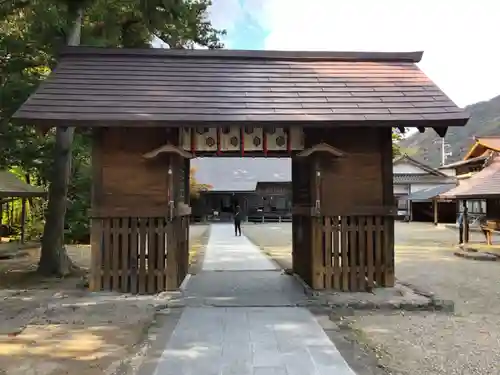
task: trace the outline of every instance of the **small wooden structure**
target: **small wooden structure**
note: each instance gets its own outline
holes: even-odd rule
[[[258,181],[260,182],[240,185],[244,190],[237,190],[217,189],[201,192],[199,197],[194,203],[192,209],[192,218],[194,217],[199,221],[203,221],[213,219],[212,214],[215,210],[219,212],[217,220],[232,221],[235,207],[239,205],[244,220],[251,222],[260,222],[279,221],[286,220],[290,221],[292,200],[291,193],[291,181]]]
[[[46,192],[42,188],[28,184],[22,181],[9,171],[0,171],[0,238],[3,226],[2,219],[3,219],[4,205],[13,204],[14,199],[21,198],[21,219],[20,240],[21,244],[25,242],[26,203],[27,199],[46,196]]]
[[[45,126],[73,126],[93,129],[92,288],[138,293],[149,293],[178,288],[187,272],[189,196],[188,191],[190,156],[292,157],[293,241],[293,270],[314,288],[357,291],[376,286],[392,286],[394,282],[394,202],[392,176],[392,127],[432,127],[443,137],[448,126],[463,126],[469,118],[415,66],[423,53],[310,52],[139,49],[135,50],[74,47],[62,51],[57,69],[17,112],[14,117]]]
[[[447,222],[455,222],[456,216],[456,211],[454,203],[450,205],[448,201],[439,205],[434,199],[438,194],[451,189],[458,184],[453,171],[439,170],[433,168],[405,154],[403,154],[394,160],[393,167],[394,195],[398,205],[398,217],[408,221],[432,221],[437,222],[439,216]]]
[[[485,233],[488,244],[491,244],[491,233],[500,230],[500,154],[494,150],[485,161],[481,171],[474,174],[455,188],[440,195],[440,198],[462,200],[465,216],[464,220],[468,221],[466,202],[471,199],[486,200],[486,212],[485,219],[481,224],[481,228]],[[468,239],[468,228],[466,228],[466,234],[463,238]]]

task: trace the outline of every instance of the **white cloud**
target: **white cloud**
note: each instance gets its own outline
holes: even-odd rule
[[[270,31],[265,43],[266,49],[287,50],[334,50],[399,51],[424,50],[424,57],[419,66],[458,104],[463,105],[490,98],[500,93],[500,75],[497,70],[500,59],[500,44],[497,39],[500,14],[500,2],[492,0],[459,1],[447,0],[311,0],[306,2],[301,0],[266,0],[260,11],[263,25]]]

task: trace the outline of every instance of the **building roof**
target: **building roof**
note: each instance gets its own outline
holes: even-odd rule
[[[442,166],[437,169],[443,169],[454,168],[470,164],[483,162],[489,157],[486,155],[481,155],[483,156],[479,156],[471,158],[466,160],[462,160],[448,164]]]
[[[456,177],[448,176],[437,176],[430,174],[418,174],[404,173],[406,174],[401,173],[393,174],[393,180],[394,184],[398,184],[433,183],[453,183],[456,181]]]
[[[45,196],[46,192],[40,187],[30,185],[26,183],[21,180],[16,176],[10,172],[6,171],[0,171],[0,198],[28,197]]]
[[[255,191],[258,181],[275,182],[291,182],[291,160],[288,158],[220,158],[209,157],[192,159],[191,164],[196,170],[195,175],[197,182],[204,184],[208,184],[212,186],[211,191]]]
[[[405,197],[399,199],[405,199],[411,201],[427,201],[437,197],[441,194],[446,192],[456,187],[456,184],[444,184],[431,187],[416,191],[410,194]]]
[[[484,155],[487,151],[491,151],[500,152],[500,136],[484,136],[482,137],[475,137],[475,142],[470,149],[468,153],[464,156],[463,160],[467,160],[478,157]]]
[[[413,158],[406,154],[403,154],[393,160],[393,165],[395,165],[403,162],[407,162],[426,172],[435,176],[445,177],[449,177],[446,174],[421,162]]]
[[[480,171],[474,174],[469,178],[461,181],[457,187],[439,196],[442,198],[454,199],[457,198],[477,198],[500,197],[500,156],[494,156],[488,164]]]
[[[374,126],[424,126],[441,127],[465,125],[469,116],[452,102],[415,64],[422,58],[422,52],[400,53],[257,51],[215,50],[117,49],[113,48],[68,47],[61,52],[57,68],[15,114],[14,118],[48,126],[66,126],[70,123],[75,126],[180,126],[226,122],[298,124],[308,126],[322,122],[326,124],[370,124]]]

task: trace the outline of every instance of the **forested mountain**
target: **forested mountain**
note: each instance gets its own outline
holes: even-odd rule
[[[490,100],[476,103],[465,108],[471,113],[471,118],[466,126],[457,128],[453,127],[449,128],[445,138],[445,142],[450,145],[447,149],[452,154],[445,159],[447,163],[459,160],[462,158],[474,141],[473,136],[500,135],[500,95]],[[441,138],[432,130],[428,129],[424,134],[417,133],[400,142],[402,150],[418,160],[435,167],[440,165],[441,161]]]

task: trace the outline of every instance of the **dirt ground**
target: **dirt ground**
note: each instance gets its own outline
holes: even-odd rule
[[[457,231],[422,223],[396,223],[396,277],[421,289],[434,292],[438,297],[455,301],[455,314],[427,312],[361,315],[347,319],[361,341],[376,350],[381,359],[381,364],[393,374],[410,375],[467,374],[500,375],[500,262],[485,262],[460,259],[453,255],[458,239]],[[249,224],[244,226],[244,233],[285,267],[291,267],[291,223],[277,224]],[[485,242],[481,233],[471,233],[472,242]],[[493,243],[500,243],[497,236]]]
[[[154,323],[157,306],[165,303],[165,295],[139,297],[114,293],[91,293],[84,289],[81,277],[73,277],[62,280],[42,279],[34,273],[39,256],[39,251],[36,247],[22,251],[26,255],[15,259],[0,260],[0,375],[58,375],[67,374],[90,375],[111,374],[118,369],[123,360],[134,353],[150,326]],[[88,269],[90,262],[90,246],[68,246],[68,252],[75,263],[84,269]],[[200,239],[208,227],[196,224],[190,230],[190,248],[197,249]]]

